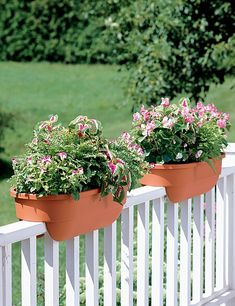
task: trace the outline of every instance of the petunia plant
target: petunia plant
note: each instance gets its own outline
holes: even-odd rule
[[[13,183],[17,193],[33,193],[39,196],[47,195],[66,194],[71,194],[78,200],[80,192],[96,188],[100,188],[102,196],[112,193],[114,200],[121,203],[125,194],[124,190],[133,188],[135,184],[142,175],[145,174],[148,168],[147,164],[144,160],[143,152],[138,145],[133,143],[133,139],[127,133],[115,140],[110,142],[103,136],[101,123],[96,120],[87,118],[86,116],[77,116],[66,128],[58,122],[58,116],[52,115],[49,120],[39,123],[34,131],[34,136],[31,142],[26,145],[26,154],[12,159],[14,172]]]
[[[133,114],[133,124],[131,133],[134,137],[136,142],[143,148],[146,159],[149,163],[171,164],[174,163],[189,163],[193,162],[206,161],[210,163],[210,158],[218,158],[224,152],[224,148],[228,145],[226,131],[230,128],[229,113],[220,112],[213,104],[204,105],[201,101],[194,107],[190,107],[190,100],[187,98],[182,98],[178,104],[170,104],[169,98],[162,98],[161,105],[157,106],[153,106],[147,109],[143,105],[139,112]]]

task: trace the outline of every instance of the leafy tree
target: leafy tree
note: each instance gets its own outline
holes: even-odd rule
[[[131,74],[128,86],[128,92],[136,106],[144,103],[149,105],[160,103],[160,97],[165,96],[172,98],[181,92],[191,93],[194,100],[204,96],[212,83],[223,83],[226,75],[234,73],[235,43],[235,2],[231,0],[226,1],[220,0],[211,1],[203,0],[185,0],[144,1],[134,1],[121,9],[119,13],[109,18],[107,24],[109,30],[107,34],[115,47],[113,53],[119,54],[118,61],[127,64],[127,68],[131,70]]]

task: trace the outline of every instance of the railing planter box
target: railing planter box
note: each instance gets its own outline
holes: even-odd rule
[[[123,209],[123,205],[113,201],[113,196],[110,194],[102,198],[98,189],[81,192],[79,200],[74,200],[71,195],[61,195],[38,197],[33,194],[16,194],[15,190],[11,189],[11,196],[15,198],[16,217],[26,221],[44,222],[51,237],[55,240],[60,241],[67,240],[77,235],[84,234],[97,229],[105,227],[113,223],[119,216]],[[126,200],[126,196],[123,202],[124,204]]]
[[[151,173],[145,175],[140,181],[142,185],[145,185],[159,187],[165,187],[167,195],[171,202],[176,203],[184,200],[207,192],[215,185],[218,180],[219,176],[221,172],[222,162],[222,156],[221,158],[210,160],[211,164],[204,162],[198,162],[182,164],[172,164],[156,165],[151,169]]]

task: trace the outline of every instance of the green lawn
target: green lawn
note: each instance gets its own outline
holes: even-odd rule
[[[14,130],[7,131],[4,142],[5,152],[1,156],[9,170],[10,160],[12,156],[20,154],[24,151],[24,144],[31,139],[32,130],[36,122],[46,119],[49,114],[58,114],[64,124],[70,121],[79,114],[87,115],[91,117],[99,119],[103,123],[105,135],[109,137],[115,137],[124,130],[128,130],[131,122],[131,105],[128,105],[123,93],[124,82],[121,80],[126,74],[118,72],[118,67],[97,65],[90,66],[86,65],[70,65],[39,63],[0,63],[0,106],[6,111],[13,113],[14,121]],[[207,97],[207,101],[215,104],[224,111],[229,111],[231,114],[232,122],[235,122],[235,110],[234,105],[235,89],[230,89],[234,83],[234,79],[229,79],[221,86],[213,87]],[[10,198],[8,192],[10,185],[6,177],[9,173],[5,174],[3,167],[0,176],[0,225],[16,221],[13,202]],[[18,305],[19,298],[20,252],[20,246],[16,245],[13,249],[13,254],[14,260],[13,271],[14,305]],[[38,270],[40,279],[43,271],[42,250],[42,239],[38,246],[39,258]],[[229,140],[235,142],[235,123],[229,135]],[[63,262],[65,261],[64,246],[61,249],[61,258]],[[64,272],[61,271],[61,277],[64,278]],[[80,256],[85,256],[82,252]]]

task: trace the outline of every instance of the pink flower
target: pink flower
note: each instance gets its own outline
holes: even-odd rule
[[[77,125],[80,132],[83,132],[88,129],[88,125],[86,124],[82,124],[80,123]]]
[[[130,141],[131,137],[129,133],[125,132],[123,132],[121,136],[123,140]]]
[[[51,157],[52,156],[44,156],[41,160],[45,165],[46,163],[46,165],[51,163],[52,162]]]
[[[168,128],[172,128],[174,124],[174,122],[170,117],[169,119],[166,115],[163,119],[162,123],[163,125],[163,127]]]
[[[186,108],[188,107],[188,104],[187,99],[183,99],[182,104],[183,107]]]
[[[222,128],[226,128],[226,120],[224,119],[220,119],[216,121],[218,122],[217,123],[218,127],[222,129]]]
[[[39,127],[39,129],[48,129],[48,123],[46,122],[42,122]]]
[[[224,120],[229,121],[230,117],[231,116],[227,113],[223,113],[223,116]]]
[[[49,146],[50,142],[49,139],[44,139],[44,143],[48,144]]]
[[[17,164],[17,159],[16,158],[12,158],[12,164],[15,165]]]
[[[33,138],[32,143],[33,144],[37,145],[38,143],[38,139],[37,138]]]
[[[50,118],[50,122],[53,123],[57,122],[58,118],[58,116],[56,115],[52,115]]]
[[[141,119],[141,117],[140,113],[137,112],[133,114],[133,121],[137,121]]]
[[[161,114],[158,112],[154,110],[153,109],[150,113],[150,115],[154,118],[158,119],[161,118]]]
[[[46,172],[46,169],[42,168],[41,167],[40,172],[42,174]]]
[[[83,167],[81,167],[77,169],[72,171],[72,176],[74,176],[78,174],[82,175],[84,172],[84,171]]]
[[[197,159],[200,158],[203,152],[202,150],[198,150],[195,155],[195,156]]]
[[[197,125],[198,127],[202,127],[204,122],[202,118],[198,121]]]
[[[125,165],[125,162],[121,159],[117,159],[117,162],[120,164]]]
[[[197,110],[202,109],[204,109],[204,106],[202,102],[198,102],[196,106],[196,108]]]
[[[164,107],[169,107],[170,103],[169,98],[161,98],[161,102],[162,100],[161,105]]]
[[[28,164],[32,164],[32,157],[30,156],[28,157],[27,158],[27,162]]]
[[[109,161],[108,166],[112,174],[114,174],[116,170],[117,167],[114,163],[110,162]]]
[[[113,157],[111,151],[108,149],[109,150],[105,151],[105,155],[110,159],[114,158]]]
[[[186,123],[192,123],[194,121],[194,117],[190,114],[187,114],[184,118]]]
[[[149,136],[154,129],[155,128],[155,124],[152,120],[151,122],[147,123],[146,128],[143,133],[143,135],[148,136]]]
[[[144,108],[144,106],[142,106],[140,111],[145,121],[147,121],[149,119],[150,115],[149,111]]]
[[[67,158],[67,153],[65,152],[60,152],[56,154],[62,159],[60,160],[63,160]]]
[[[183,146],[184,148],[188,147],[188,144],[186,143],[185,142]]]

